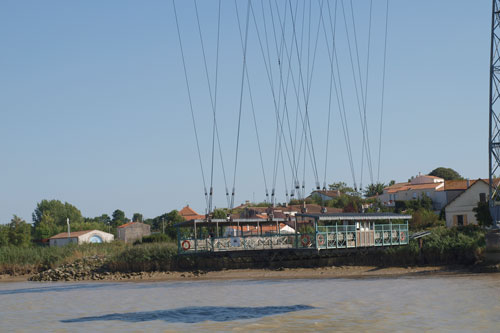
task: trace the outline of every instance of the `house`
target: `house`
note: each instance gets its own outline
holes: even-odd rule
[[[133,242],[137,240],[142,240],[143,237],[151,235],[150,225],[139,222],[130,222],[117,227],[118,235],[118,239],[119,239],[127,243]]]
[[[443,178],[432,176],[419,174],[418,176],[414,177],[407,182],[403,183],[398,183],[384,188],[384,192],[377,197],[385,206],[394,207],[396,201],[407,201],[416,199],[424,195],[425,195],[433,200],[434,210],[439,210],[446,205],[446,197],[439,192],[444,192],[445,182]]]
[[[187,221],[198,219],[205,219],[205,215],[201,215],[199,214],[187,205],[179,211],[179,215],[181,216]]]
[[[339,190],[316,190],[312,192],[311,193],[309,197],[310,198],[319,198],[324,201],[328,201],[338,197],[342,194],[341,193]]]
[[[466,189],[452,200],[445,206],[446,224],[447,227],[462,226],[474,224],[474,226],[478,224],[473,209],[477,206],[478,202],[485,202],[488,200],[489,186],[488,180],[479,179],[475,181]]]
[[[68,232],[64,232],[56,235],[49,238],[49,242],[50,246],[62,246],[66,245],[70,243],[78,244],[91,243],[99,243],[110,242],[114,240],[114,235],[109,233],[104,232],[99,230],[88,230],[82,231],[71,232],[68,236]]]

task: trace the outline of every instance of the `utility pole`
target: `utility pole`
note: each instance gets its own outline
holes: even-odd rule
[[[165,228],[164,221],[164,217],[162,217],[162,229],[164,235],[165,233]]]
[[[494,199],[500,195],[500,183],[495,182],[495,176],[500,167],[500,77],[500,0],[492,0],[492,18],[491,39],[490,62],[490,75],[489,98],[489,188],[489,204],[491,215],[493,219],[493,224],[496,228],[500,215],[500,207]]]
[[[70,225],[69,218],[67,218],[67,225],[68,239],[68,243],[69,243],[71,238],[70,235]]]

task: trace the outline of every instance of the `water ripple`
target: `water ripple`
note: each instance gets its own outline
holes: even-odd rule
[[[75,290],[101,288],[113,286],[117,286],[120,284],[114,283],[110,283],[106,284],[77,284],[65,285],[53,286],[53,285],[45,287],[26,288],[18,289],[4,290],[0,290],[0,295],[24,294],[25,293],[34,293],[57,292],[63,292]]]
[[[140,312],[118,313],[110,314],[99,316],[93,316],[62,320],[60,321],[64,323],[76,323],[98,321],[123,321],[132,323],[159,320],[172,323],[197,323],[207,321],[223,322],[236,320],[253,319],[280,314],[314,309],[315,308],[307,305],[294,305],[292,306],[275,306],[253,307],[231,307],[215,306],[193,307],[186,307],[175,309]]]

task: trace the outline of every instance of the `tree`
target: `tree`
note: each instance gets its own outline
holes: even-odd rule
[[[124,212],[122,210],[116,209],[112,214],[112,225],[115,227],[126,223],[129,222],[128,218],[126,217]]]
[[[226,219],[227,214],[225,210],[223,209],[214,209],[213,214],[213,218],[216,219]]]
[[[181,216],[177,210],[172,210],[171,212],[163,214],[154,218],[145,220],[144,223],[151,225],[152,230],[162,231],[165,226],[165,232],[170,238],[175,239],[177,235],[176,227],[175,229],[174,224],[179,223],[186,220]]]
[[[132,219],[133,222],[143,222],[143,215],[139,213],[134,213]]]
[[[424,194],[423,194],[416,199],[415,199],[404,201],[396,201],[395,204],[395,208],[396,212],[399,212],[404,211],[408,209],[415,211],[422,209],[432,211],[433,209],[433,203],[432,199],[428,196]]]
[[[442,178],[445,180],[460,180],[464,178],[456,171],[450,168],[440,167],[438,167],[430,172],[429,175]]]
[[[9,226],[7,225],[0,225],[0,247],[5,246],[7,246],[9,243]]]
[[[57,226],[54,217],[47,211],[42,214],[41,221],[35,227],[34,234],[34,238],[38,240],[43,239],[49,238],[53,236],[62,231],[63,226]]]
[[[344,182],[335,182],[337,183],[330,184],[328,185],[329,189],[330,190],[334,191],[337,190],[344,194],[347,193],[355,192],[353,188],[346,186],[348,185]]]
[[[74,206],[68,203],[67,202],[63,203],[59,200],[42,200],[37,206],[32,216],[35,228],[41,223],[42,217],[45,213],[49,215],[53,218],[56,225],[61,226],[66,226],[66,219],[69,218],[71,223],[83,222],[83,218],[81,212]]]
[[[31,242],[31,226],[18,216],[14,215],[9,225],[9,244],[21,247],[26,247],[30,246]]]
[[[363,192],[364,192],[365,197],[372,197],[377,195],[382,194],[385,186],[383,183],[376,183],[374,184],[370,184],[367,186]]]
[[[475,216],[480,226],[489,226],[492,224],[493,220],[490,213],[489,206],[488,202],[478,202],[477,206],[472,210],[475,212]]]

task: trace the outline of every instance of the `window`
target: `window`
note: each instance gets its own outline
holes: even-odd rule
[[[486,203],[486,195],[485,193],[481,193],[479,194],[480,202],[484,203],[485,201]]]
[[[457,226],[463,226],[464,224],[464,216],[462,215],[457,215]]]
[[[417,193],[413,193],[413,199],[416,199],[417,197]]]

